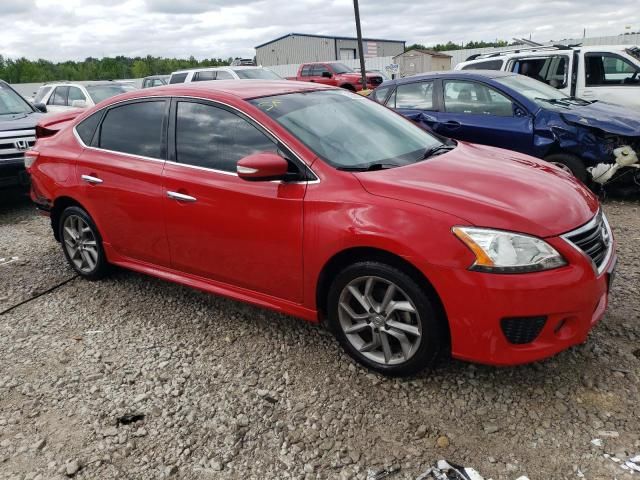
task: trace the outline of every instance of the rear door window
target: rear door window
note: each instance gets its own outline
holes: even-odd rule
[[[150,101],[138,102],[115,107],[108,110],[100,127],[99,147],[108,150],[158,159],[163,158],[163,128],[166,105],[166,101],[160,100],[158,101]]]
[[[86,98],[80,88],[76,87],[69,87],[68,96],[68,105],[72,107],[72,102],[76,100],[85,101],[86,103]]]
[[[248,155],[260,152],[270,152],[277,153],[278,149],[276,143],[251,123],[238,115],[220,107],[201,103],[180,101],[177,105],[176,130],[176,158],[177,162],[195,166],[235,173],[238,161]]]
[[[474,114],[479,115],[508,117],[513,115],[513,105],[512,101],[501,93],[485,85],[475,82],[468,81],[446,80],[444,83],[444,99],[446,112],[451,113]]]
[[[433,81],[427,81],[398,85],[396,93],[395,108],[430,110],[433,110]]]
[[[177,73],[179,74],[175,74],[171,75],[169,83],[171,84],[184,83],[187,77],[188,73]]]
[[[312,68],[311,76],[322,76],[323,73],[326,72],[330,73],[330,70],[324,65],[313,65]]]
[[[555,88],[565,88],[568,84],[568,73],[569,57],[564,55],[555,55],[548,57],[524,58],[512,60],[509,67],[510,71],[530,77],[547,84]]]
[[[304,65],[301,72],[301,76],[310,76],[311,74],[311,66],[309,65]]]

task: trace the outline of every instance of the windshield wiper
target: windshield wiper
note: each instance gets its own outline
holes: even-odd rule
[[[336,169],[343,171],[365,172],[368,171],[375,171],[398,167],[399,165],[391,163],[376,162],[365,166],[351,166],[339,167]]]
[[[455,145],[450,145],[442,144],[427,149],[424,153],[422,159],[424,160],[437,155],[453,150],[455,147]]]

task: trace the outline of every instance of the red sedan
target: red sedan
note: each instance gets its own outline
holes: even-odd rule
[[[512,365],[542,359],[583,341],[607,308],[609,284],[616,258],[611,230],[594,194],[567,173],[542,161],[518,153],[437,138],[387,108],[342,89],[287,81],[220,81],[215,83],[177,85],[129,93],[106,101],[73,119],[71,114],[39,125],[37,145],[25,160],[32,177],[32,200],[51,217],[53,232],[71,266],[83,277],[96,280],[116,265],[317,322],[325,319],[346,351],[360,363],[387,375],[407,375],[421,370],[443,352],[467,360],[498,365]]]

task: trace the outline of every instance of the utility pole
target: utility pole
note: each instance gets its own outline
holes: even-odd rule
[[[357,35],[358,47],[360,62],[361,75],[363,87],[363,89],[367,89],[366,72],[363,45],[361,29],[359,9],[358,0],[354,0],[354,4],[356,27]]]

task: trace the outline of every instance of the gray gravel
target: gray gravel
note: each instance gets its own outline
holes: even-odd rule
[[[291,318],[121,270],[97,284],[77,279],[0,316],[0,479],[183,479],[365,478],[368,470],[394,465],[402,469],[390,479],[412,479],[440,458],[472,467],[495,480],[527,475],[532,479],[634,479],[602,456],[605,451],[622,457],[640,453],[640,214],[638,201],[608,201],[606,208],[619,243],[620,261],[611,309],[586,343],[549,360],[528,366],[498,369],[452,361],[409,381],[386,379],[355,365],[324,330]],[[0,312],[73,276],[51,234],[47,219],[36,215],[27,201],[0,193],[0,258],[18,256],[20,261],[0,267]],[[601,438],[602,447],[591,444],[593,438]],[[139,414],[136,422],[122,416]]]

